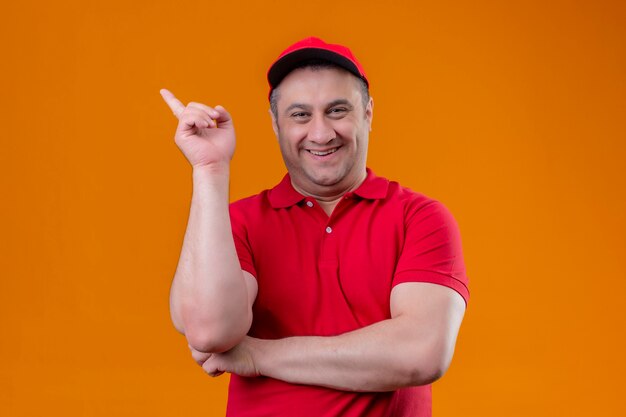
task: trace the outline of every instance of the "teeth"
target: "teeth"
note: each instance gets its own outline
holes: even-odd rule
[[[309,150],[309,152],[317,156],[323,156],[331,154],[337,151],[338,148],[335,148],[330,150],[322,152],[321,151],[317,151]]]

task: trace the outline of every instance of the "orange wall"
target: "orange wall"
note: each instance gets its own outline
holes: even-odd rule
[[[451,369],[433,389],[436,416],[626,416],[623,376],[626,372],[623,300],[626,288],[625,254],[626,9],[624,1],[444,2],[402,1],[232,2],[185,1],[61,1],[22,1],[4,5],[0,18],[1,148],[0,331],[0,416],[138,416],[223,415],[228,377],[210,379],[190,360],[185,343],[169,323],[167,297],[184,230],[190,195],[190,169],[172,141],[176,122],[159,95],[159,88],[168,87],[183,100],[222,104],[232,112],[238,131],[238,147],[233,164],[232,198],[242,197],[277,183],[284,171],[267,113],[265,70],[282,48],[301,37],[313,35],[350,45],[367,70],[376,104],[369,165],[377,172],[443,201],[457,217],[463,235],[472,296]]]

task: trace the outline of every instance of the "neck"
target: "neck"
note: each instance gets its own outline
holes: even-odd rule
[[[315,199],[329,216],[331,215],[334,209],[345,194],[353,191],[359,187],[367,177],[367,172],[364,170],[361,176],[357,180],[350,184],[341,188],[329,187],[320,187],[322,192],[311,192],[307,191],[291,180],[293,188],[301,194]]]
[[[329,217],[330,217],[335,208],[341,199],[341,197],[338,198],[331,201],[319,200],[317,200],[319,204]]]

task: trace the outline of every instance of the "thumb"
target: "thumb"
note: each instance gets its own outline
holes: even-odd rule
[[[218,127],[232,127],[233,123],[232,124],[232,119],[230,114],[223,106],[219,105],[218,105],[213,108],[219,113],[219,116],[215,119],[218,124]]]
[[[202,367],[206,373],[212,377],[216,377],[221,375],[225,372],[224,371],[219,369],[218,362],[215,357],[217,355],[212,355],[214,356],[202,364]]]
[[[185,105],[179,100],[175,97],[173,93],[166,89],[160,89],[160,93],[162,97],[173,113],[178,119],[181,113],[185,110]]]

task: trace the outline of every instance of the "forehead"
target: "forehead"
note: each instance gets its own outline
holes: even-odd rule
[[[347,71],[337,68],[314,68],[306,67],[297,69],[288,74],[282,81],[278,87],[279,92],[277,105],[280,107],[287,106],[295,102],[311,105],[323,105],[340,99],[347,100],[355,104],[360,101],[361,95],[359,80],[353,75]]]

